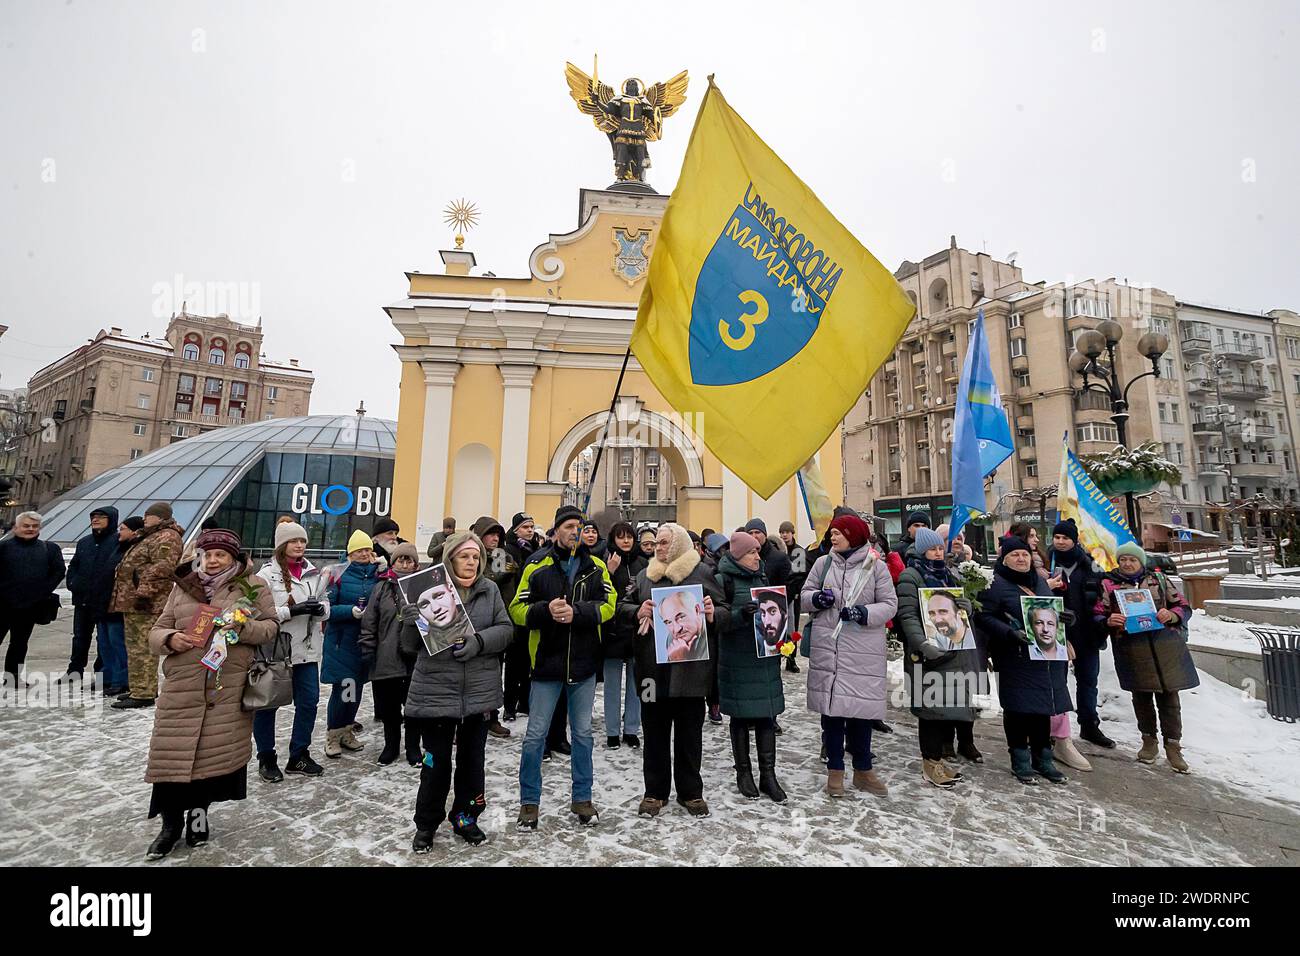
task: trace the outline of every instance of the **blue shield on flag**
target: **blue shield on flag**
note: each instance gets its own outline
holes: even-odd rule
[[[787,251],[747,208],[738,204],[706,258],[695,285],[689,334],[689,364],[693,384],[723,386],[752,381],[780,367],[800,352],[816,332],[826,301],[810,288]]]

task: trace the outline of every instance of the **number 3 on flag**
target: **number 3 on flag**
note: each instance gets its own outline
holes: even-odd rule
[[[738,295],[739,300],[746,305],[754,305],[753,313],[743,313],[736,318],[745,328],[739,337],[732,336],[727,319],[719,320],[719,334],[722,341],[729,348],[740,352],[750,347],[756,337],[755,327],[765,322],[768,317],[768,303],[764,296],[753,290],[746,290]]]

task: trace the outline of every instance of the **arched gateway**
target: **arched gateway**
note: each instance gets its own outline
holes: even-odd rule
[[[394,347],[403,360],[392,509],[405,534],[422,547],[450,513],[465,527],[483,512],[507,522],[514,511],[527,511],[545,525],[575,485],[575,463],[595,440],[603,439],[602,472],[621,465],[620,449],[641,449],[645,460],[659,462],[672,476],[672,498],[657,500],[656,518],[673,508],[678,521],[693,529],[731,530],[757,515],[772,524],[793,519],[803,541],[812,535],[792,480],[764,502],[718,462],[704,443],[709,422],[688,411],[675,412],[653,386],[634,358],[630,360],[611,428],[605,429],[609,408],[668,197],[617,189],[580,191],[578,229],[551,236],[530,255],[528,277],[511,279],[469,274],[477,262],[465,248],[442,251],[445,274],[408,273],[409,296],[385,309],[403,342]],[[840,436],[837,432],[818,455],[831,494],[842,485]],[[607,509],[617,477],[596,484],[590,511]],[[791,407],[789,419],[771,423],[774,443],[799,427],[799,410]],[[625,511],[645,504],[623,497]]]

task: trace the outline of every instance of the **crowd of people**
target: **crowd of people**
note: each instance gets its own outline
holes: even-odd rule
[[[1168,765],[1185,774],[1178,692],[1198,683],[1185,638],[1191,609],[1135,543],[1119,548],[1117,569],[1104,574],[1082,550],[1072,521],[1056,525],[1046,554],[1033,528],[1016,526],[1002,539],[991,577],[972,590],[957,568],[972,557],[971,548],[917,511],[892,548],[856,511],[839,507],[822,540],[800,547],[788,521],[773,538],[758,517],[729,534],[670,523],[637,527],[621,520],[603,531],[576,507],[562,506],[543,535],[532,515],[517,513],[507,526],[488,516],[461,531],[450,517],[428,546],[471,625],[447,651],[423,641],[422,607],[406,598],[398,582],[421,568],[418,552],[389,517],[350,535],[344,560],[321,568],[307,558],[308,532],[286,515],[275,527],[272,558],[257,568],[237,534],[207,521],[187,549],[167,502],[122,521],[113,507],[98,508],[66,569],[60,548],[40,539],[41,515],[25,512],[0,547],[0,641],[9,638],[4,681],[18,686],[30,633],[59,612],[55,590],[65,579],[73,604],[73,642],[65,681],[82,675],[96,636],[101,686],[116,710],[156,707],[145,778],[153,787],[148,816],[163,818],[148,858],[209,839],[209,806],[246,796],[248,765],[255,746],[259,779],[270,785],[326,772],[311,753],[323,684],[329,687],[323,755],[333,761],[365,749],[358,717],[367,684],[384,742],[377,763],[419,766],[412,849],[427,853],[443,820],[470,845],[484,842],[485,745],[526,715],[518,773],[518,829],[537,830],[541,818],[542,766],[557,752],[570,757],[571,813],[584,826],[597,823],[593,762],[596,683],[602,681],[605,746],[640,750],[645,782],[638,814],[655,818],[673,797],[693,817],[709,816],[701,770],[704,723],[728,720],[736,788],[746,798],[787,802],[776,760],[786,697],[782,673],[807,665],[806,707],[820,718],[826,795],[843,799],[850,789],[885,798],[890,790],[874,767],[873,733],[887,733],[889,637],[899,641],[926,784],[950,790],[962,781],[961,765],[984,763],[972,731],[990,669],[995,673],[1011,771],[1020,782],[1064,784],[1066,769],[1092,769],[1071,739],[1073,710],[1081,739],[1106,750],[1116,746],[1101,730],[1097,689],[1100,655],[1110,641],[1121,687],[1130,693],[1143,740],[1137,761],[1156,762],[1161,735]],[[698,586],[702,599],[681,598],[673,608],[691,653],[665,660],[655,644],[656,589]],[[1021,608],[1021,597],[1061,599],[1066,655],[1043,654]],[[1162,628],[1129,635],[1117,591],[1149,593]],[[277,708],[293,705],[284,767],[277,746]],[[281,692],[265,698],[273,663]],[[764,591],[785,587],[785,610]]]

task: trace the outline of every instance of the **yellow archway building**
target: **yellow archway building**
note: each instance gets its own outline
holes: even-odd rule
[[[514,512],[524,510],[546,528],[564,495],[568,466],[581,451],[601,436],[668,197],[616,189],[580,191],[578,229],[552,236],[531,253],[525,279],[470,274],[475,256],[466,249],[442,251],[445,274],[408,273],[409,297],[385,308],[402,342],[395,346],[402,362],[392,513],[407,536],[423,548],[446,514],[455,516],[462,528],[486,513],[507,523]],[[755,516],[765,518],[773,535],[780,521],[794,520],[801,542],[813,536],[793,480],[763,501],[713,456],[699,434],[708,424],[687,411],[675,413],[632,357],[605,450],[623,444],[650,445],[661,452],[677,480],[677,521],[696,531],[708,527],[728,532]],[[818,461],[833,497],[842,486],[841,437],[837,431],[819,452]],[[791,408],[787,419],[771,423],[774,442],[800,428],[799,408]]]

